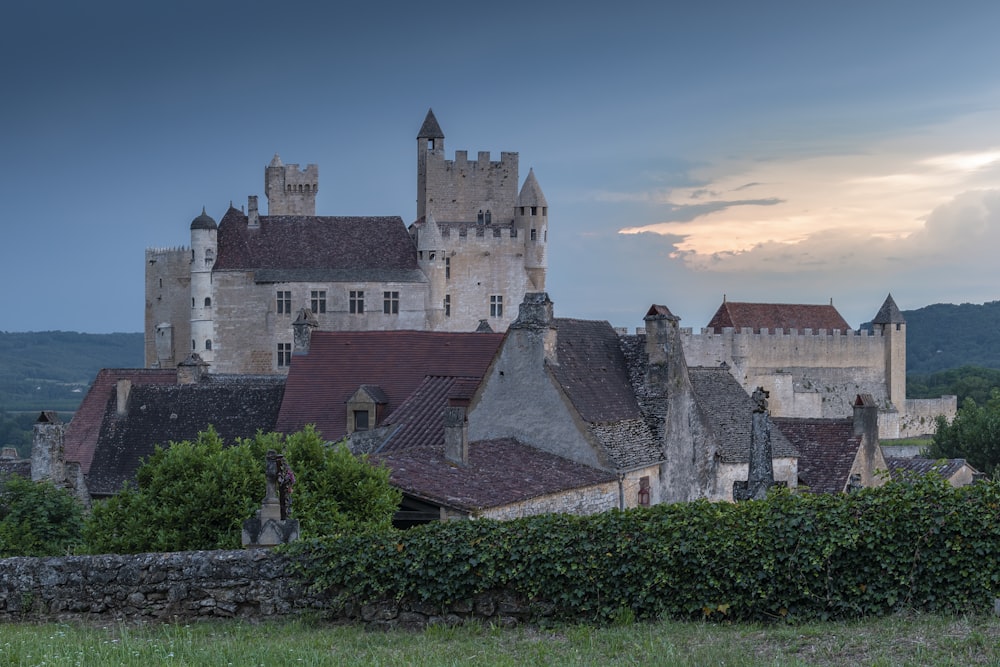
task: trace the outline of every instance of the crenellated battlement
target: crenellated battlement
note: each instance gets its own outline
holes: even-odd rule
[[[155,255],[163,255],[173,253],[188,253],[190,250],[190,246],[171,246],[167,247],[147,247],[145,251],[147,260]]]
[[[881,331],[871,332],[864,329],[842,331],[838,329],[830,331],[824,329],[814,330],[807,328],[801,331],[794,329],[783,329],[779,328],[772,331],[766,328],[761,328],[756,334],[751,327],[744,327],[738,332],[733,328],[728,327],[723,329],[722,333],[716,333],[712,328],[701,328],[698,334],[693,334],[693,327],[679,328],[680,335],[695,336],[752,336],[761,338],[768,337],[787,336],[791,337],[802,336],[837,338],[880,338],[884,336]],[[637,333],[644,332],[644,328],[637,328]]]
[[[516,175],[518,167],[519,157],[519,152],[501,151],[499,161],[491,161],[491,151],[478,151],[476,161],[469,161],[467,150],[456,150],[454,160],[444,159],[444,152],[440,151],[432,153],[436,156],[440,155],[441,163],[445,170],[468,170],[474,167],[480,171],[491,170],[513,170]]]

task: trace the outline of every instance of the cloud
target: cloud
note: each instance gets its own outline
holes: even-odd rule
[[[737,207],[748,206],[774,206],[785,202],[772,196],[772,198],[738,200],[728,201],[722,200],[712,201],[696,204],[679,205],[669,204],[666,212],[662,217],[669,222],[689,222],[708,215]],[[653,232],[660,233],[659,230],[663,223],[624,228],[618,231],[623,234],[632,234],[646,232]],[[663,233],[670,233],[668,230]]]

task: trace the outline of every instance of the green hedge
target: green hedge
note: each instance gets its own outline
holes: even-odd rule
[[[506,591],[537,604],[537,609],[558,618],[604,622],[620,616],[765,620],[827,619],[885,614],[905,607],[930,611],[982,611],[1000,591],[1000,485],[986,482],[955,490],[939,479],[927,477],[847,495],[815,495],[776,490],[765,500],[738,504],[695,502],[587,516],[545,515],[504,522],[485,520],[436,523],[406,531],[385,531],[302,542],[290,546],[305,576],[319,588],[339,592],[339,599],[362,603],[391,599],[446,605],[492,591]]]

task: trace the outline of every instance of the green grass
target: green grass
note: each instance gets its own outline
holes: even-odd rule
[[[613,627],[568,626],[503,629],[480,625],[457,627],[432,627],[422,632],[368,632],[357,626],[334,626],[317,622],[285,621],[254,624],[239,621],[135,626],[126,625],[86,626],[62,624],[5,624],[0,631],[0,665],[92,666],[215,665],[251,666],[312,665],[434,665],[748,665],[1000,665],[1000,619],[990,616],[952,617],[908,614],[858,622],[810,624],[798,626],[723,625],[679,622],[626,623]]]

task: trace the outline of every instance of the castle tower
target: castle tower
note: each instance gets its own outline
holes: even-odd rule
[[[432,213],[428,213],[424,221],[417,223],[416,237],[418,264],[423,273],[427,276],[429,285],[427,300],[425,305],[428,327],[433,330],[445,328],[446,317],[450,317],[451,298],[446,294],[450,269],[448,254],[437,223]]]
[[[217,252],[217,235],[218,227],[214,219],[207,215],[204,208],[202,214],[193,220],[190,227],[191,239],[191,352],[200,354],[202,358],[209,362],[213,359],[213,297],[212,272]]]
[[[310,164],[302,171],[297,164],[284,165],[277,153],[265,170],[265,194],[268,200],[268,214],[274,216],[278,215],[315,216],[315,200],[318,189],[318,165]]]
[[[431,109],[429,109],[417,136],[417,219],[419,220],[427,215],[427,189],[428,155],[433,155],[442,161],[444,156],[444,135]]]
[[[547,264],[547,202],[532,170],[530,169],[520,192],[515,210],[515,224],[525,241],[524,264],[535,290],[544,290]]]
[[[905,320],[893,299],[890,293],[872,321],[875,332],[880,332],[884,339],[885,359],[885,374],[889,398],[896,409],[901,412],[905,409],[906,371],[906,325]]]

